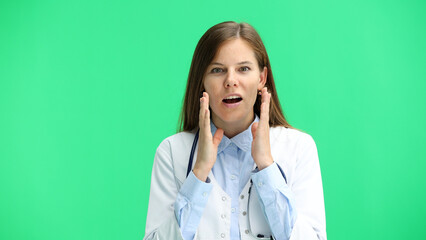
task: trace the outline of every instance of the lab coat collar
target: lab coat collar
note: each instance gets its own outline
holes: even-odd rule
[[[254,120],[247,129],[230,139],[224,135],[218,147],[218,154],[228,147],[231,143],[233,143],[239,148],[244,151],[251,151],[251,146],[253,138],[252,136],[251,129],[253,123],[259,121],[259,117],[255,114],[255,118]],[[212,120],[210,123],[212,135],[216,132],[217,128],[214,124]]]

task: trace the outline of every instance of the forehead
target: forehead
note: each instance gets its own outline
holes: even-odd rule
[[[226,65],[230,65],[235,64],[240,62],[249,61],[253,63],[257,63],[256,62],[255,54],[253,49],[247,41],[237,38],[239,39],[234,39],[226,41],[220,46],[212,62],[218,62]]]

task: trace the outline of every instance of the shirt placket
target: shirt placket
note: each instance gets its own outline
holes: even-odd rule
[[[239,195],[239,171],[241,164],[238,158],[238,150],[237,146],[232,142],[225,150],[225,160],[224,162],[230,174],[226,178],[226,185],[227,187],[226,192],[230,195],[232,200],[231,205],[231,222],[235,223],[238,222],[239,208],[239,203],[238,199]],[[239,239],[239,235],[238,226],[236,226],[231,228],[231,239]]]

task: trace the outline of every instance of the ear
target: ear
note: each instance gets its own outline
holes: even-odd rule
[[[260,90],[265,86],[267,79],[267,73],[268,71],[266,65],[260,73],[258,86],[258,90]]]

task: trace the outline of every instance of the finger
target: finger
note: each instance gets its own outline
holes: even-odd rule
[[[258,127],[258,122],[256,122],[252,124],[251,130],[253,138],[253,141],[255,139],[257,127]]]
[[[203,122],[205,130],[205,131],[210,133],[211,129],[210,128],[210,118],[209,101],[209,96],[207,92],[204,92],[203,95],[205,99],[204,104],[204,109],[205,113]]]
[[[201,130],[203,127],[203,121],[205,114],[205,106],[204,108],[205,101],[204,92],[203,95],[200,99],[200,103],[199,120],[199,126]]]
[[[210,117],[210,113],[208,107],[208,101],[209,103],[208,94],[205,92],[203,92],[203,96],[200,99],[200,110],[199,117],[200,137],[209,136],[205,134],[211,133],[210,132],[210,123],[209,121]]]
[[[263,127],[269,126],[269,113],[270,99],[270,95],[267,91],[267,89],[265,86],[262,90],[261,108],[260,119],[260,125]]]
[[[217,129],[213,137],[213,143],[215,147],[219,147],[218,146],[220,143],[222,139],[224,134],[224,130],[220,128],[218,129]]]
[[[209,96],[207,92],[203,92],[203,96],[205,99],[205,106],[204,104],[205,109],[207,109],[208,111],[209,105]]]

